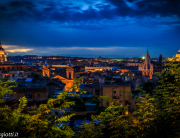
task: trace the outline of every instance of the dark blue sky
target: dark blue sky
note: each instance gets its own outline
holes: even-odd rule
[[[24,55],[28,54],[43,55],[81,56],[84,57],[96,57],[101,55],[103,57],[141,57],[146,55],[147,44],[151,58],[152,57],[157,57],[161,54],[165,57],[171,57],[177,53],[178,49],[180,49],[180,0],[12,0],[0,0],[0,39],[4,48],[8,53],[10,55]]]

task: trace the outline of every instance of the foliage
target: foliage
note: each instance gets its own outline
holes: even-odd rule
[[[79,137],[114,137],[137,138],[150,138],[154,137],[165,138],[180,138],[180,64],[175,62],[170,62],[172,63],[166,64],[167,68],[162,71],[158,75],[159,80],[156,87],[152,89],[140,89],[144,96],[136,97],[137,104],[136,105],[135,112],[133,113],[134,117],[126,114],[126,107],[119,106],[115,105],[110,106],[103,112],[96,116],[92,116],[93,121],[90,124],[86,123],[79,127]],[[112,98],[104,97],[106,102],[113,102]],[[142,84],[142,86],[151,84],[148,81],[147,84]],[[96,120],[100,121],[96,125],[95,120]]]
[[[68,94],[65,92],[59,94],[56,98],[52,99],[52,98],[48,100],[47,104],[41,104],[38,109],[37,107],[32,108],[27,108],[27,98],[23,97],[19,99],[19,104],[18,108],[14,109],[11,109],[11,106],[7,106],[4,100],[3,101],[3,96],[8,93],[12,94],[13,93],[11,89],[12,88],[11,81],[7,81],[9,82],[1,82],[0,85],[0,98],[1,102],[0,111],[0,128],[1,132],[18,132],[20,137],[35,137],[33,138],[39,137],[37,138],[44,137],[42,138],[49,137],[71,137],[75,135],[75,134],[71,129],[70,127],[64,124],[64,122],[68,122],[73,115],[73,114],[69,115],[65,115],[59,118],[58,119],[52,111],[52,109],[59,109],[63,111],[64,112],[63,108],[67,108],[75,104],[73,103],[75,102],[68,102],[67,103],[66,98]],[[62,126],[59,128],[56,123],[62,123]],[[59,107],[54,108],[56,104],[59,104]],[[31,109],[31,111],[26,110]]]
[[[74,78],[73,85],[67,89],[69,90],[67,91],[73,91],[80,92],[80,94],[86,93],[84,90],[80,89],[80,84],[82,83],[83,75],[82,77],[76,78]]]
[[[138,90],[142,92],[143,93],[150,93],[148,94],[153,95],[155,88],[157,85],[158,84],[154,81],[147,80],[149,81],[145,82],[142,82],[142,83],[138,85]]]
[[[93,121],[89,122],[91,123],[86,123],[83,125],[79,127],[79,136],[83,138],[84,137],[104,137],[102,138],[111,137],[118,137],[116,138],[123,137],[133,136],[137,133],[134,130],[135,125],[133,125],[133,117],[128,115],[127,112],[127,107],[123,107],[121,104],[121,106],[113,105],[114,106],[109,106],[109,107],[105,109],[105,111],[96,116],[92,116]]]
[[[155,89],[155,93],[152,97],[148,94],[147,93],[146,97],[141,97],[142,100],[138,100],[140,101],[136,106],[136,110],[133,114],[137,116],[138,122],[138,127],[137,131],[139,137],[166,137],[171,138],[176,137],[180,137],[180,106],[180,64],[173,62],[167,64],[167,68],[162,71],[162,72],[158,74],[159,81],[157,86]]]

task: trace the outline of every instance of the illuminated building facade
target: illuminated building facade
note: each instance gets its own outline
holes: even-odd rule
[[[121,105],[125,106],[127,105],[130,104],[131,99],[128,92],[132,91],[131,90],[131,86],[130,85],[120,84],[116,84],[112,83],[114,84],[101,84],[101,96],[107,96],[107,95],[111,97],[112,97],[112,98],[114,102],[116,101],[120,101],[119,104],[119,105],[123,104]],[[101,99],[101,106],[103,106],[107,107],[111,105],[113,104],[111,103],[106,102],[106,100],[102,99]]]
[[[46,61],[44,65],[43,64],[42,75],[45,76],[50,77],[50,68],[49,63],[48,65]]]
[[[62,81],[62,83],[65,83],[66,84],[64,90],[67,91],[72,91],[68,88],[71,87],[73,85],[74,79],[73,81],[74,76],[74,72],[73,65],[72,64],[68,64],[66,70],[66,76],[62,76],[58,75],[52,78],[54,79],[58,79]]]
[[[174,56],[171,58],[167,58],[167,61],[173,61],[171,60],[176,59],[176,61],[180,61],[180,49],[179,49],[175,56],[174,58]]]
[[[0,43],[0,62],[4,62],[7,61],[7,55],[5,51],[2,47],[1,41]]]
[[[153,71],[153,64],[151,64],[150,57],[148,50],[147,48],[147,50],[145,62],[140,65],[139,66],[139,70],[142,71],[142,76],[150,76],[150,79],[152,79]]]

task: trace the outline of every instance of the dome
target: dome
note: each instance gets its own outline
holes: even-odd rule
[[[2,47],[1,41],[0,43],[0,62],[8,61],[7,60],[7,56],[5,51]]]
[[[69,66],[70,66],[74,65],[71,63],[66,64]]]
[[[44,66],[49,66],[49,64],[47,62],[46,60]]]
[[[180,58],[180,51],[179,49],[176,55],[177,58]]]
[[[0,54],[6,54],[5,50],[2,48],[2,45],[0,41]]]

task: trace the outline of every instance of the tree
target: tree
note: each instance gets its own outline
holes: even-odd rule
[[[65,122],[68,122],[73,115],[74,114],[67,115],[61,116],[63,117],[57,118],[55,115],[51,110],[52,109],[56,109],[55,106],[56,104],[60,104],[59,105],[58,109],[61,109],[63,112],[62,108],[67,108],[75,104],[73,103],[75,102],[68,102],[67,103],[66,98],[68,94],[65,92],[60,93],[56,98],[52,98],[48,100],[47,104],[41,104],[39,108],[30,108],[31,111],[28,111],[27,104],[27,98],[23,97],[19,99],[19,104],[18,108],[14,109],[13,109],[9,106],[7,106],[3,98],[4,94],[11,94],[14,92],[10,89],[14,86],[12,86],[13,81],[9,81],[5,82],[0,81],[0,100],[1,104],[0,109],[0,128],[1,132],[18,132],[20,137],[32,137],[36,138],[37,137],[39,138],[44,137],[42,138],[49,137],[71,137],[75,135],[75,134],[71,129],[69,126],[65,125],[64,121]],[[56,123],[62,123],[62,126],[59,128],[57,124],[54,123],[58,122]]]
[[[85,138],[86,137],[100,137],[104,138],[109,137],[118,137],[116,138],[123,137],[127,137],[134,136],[136,135],[135,128],[134,130],[135,125],[133,123],[133,117],[128,115],[127,108],[127,107],[120,106],[116,105],[112,105],[112,106],[107,107],[103,113],[102,111],[99,115],[95,116],[92,116],[92,121],[89,123],[84,123],[84,125],[80,126],[79,129],[79,137]],[[101,98],[103,98],[107,100],[111,98],[107,96],[105,96]],[[110,102],[114,102],[112,101],[110,100]]]
[[[141,97],[142,100],[136,105],[136,110],[133,114],[137,116],[138,124],[137,130],[139,138],[140,137],[166,137],[171,138],[176,137],[180,137],[180,84],[180,64],[175,62],[172,62],[167,64],[167,68],[166,68],[161,72],[158,75],[159,80],[157,85],[155,89],[155,94],[151,97],[148,93],[145,98]]]
[[[142,82],[142,83],[138,85],[138,90],[142,91],[140,92],[149,93],[151,95],[153,95],[155,88],[157,85],[158,84],[154,81],[147,80],[149,81],[145,82]]]
[[[180,138],[180,63],[172,62],[166,65],[168,67],[158,74],[159,81],[152,94],[146,93],[142,96],[137,98],[137,102],[135,112],[133,113],[134,117],[130,116],[126,114],[126,107],[119,106],[115,105],[110,106],[103,112],[96,116],[92,116],[93,121],[89,123],[86,123],[80,127],[79,133],[79,137],[114,137],[137,138],[150,138],[154,137],[165,138]],[[111,102],[112,102],[110,98],[104,97]],[[94,121],[98,120],[97,125]]]

